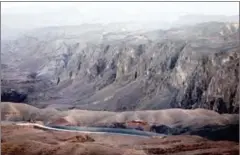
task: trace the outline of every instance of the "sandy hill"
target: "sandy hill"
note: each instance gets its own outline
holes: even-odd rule
[[[148,124],[163,125],[172,126],[172,127],[181,125],[182,126],[200,127],[206,125],[220,125],[233,124],[238,123],[239,118],[237,114],[220,114],[210,110],[202,109],[189,110],[179,109],[154,110],[142,111],[111,112],[105,111],[94,111],[71,109],[73,110],[60,111],[53,108],[38,109],[32,106],[25,104],[19,103],[1,102],[2,120],[9,121],[28,121],[33,120],[38,121],[42,121],[46,124],[57,122],[67,124],[65,123],[69,122],[69,124],[86,126],[91,126],[99,124],[109,124],[119,122],[126,122],[134,120],[140,120],[150,123]]]

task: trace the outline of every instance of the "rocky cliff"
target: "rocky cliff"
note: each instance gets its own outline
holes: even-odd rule
[[[55,106],[59,107],[117,111],[154,109],[181,108],[189,109],[201,107],[214,110],[220,113],[238,113],[239,107],[239,70],[240,50],[238,44],[239,25],[234,23],[209,22],[199,24],[192,26],[187,26],[165,30],[159,30],[147,32],[143,31],[127,31],[117,30],[111,31],[106,28],[97,25],[73,27],[44,28],[35,30],[24,35],[15,40],[4,40],[1,47],[2,55],[1,67],[3,71],[2,83],[3,87],[2,92],[5,101],[14,101],[20,98],[12,93],[24,95],[23,101],[38,106]]]

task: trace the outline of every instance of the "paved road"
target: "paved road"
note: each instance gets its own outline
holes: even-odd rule
[[[47,126],[34,123],[17,123],[17,125],[24,126],[32,126],[39,129],[48,130],[62,131],[69,132],[76,132],[87,133],[104,134],[113,134],[122,135],[135,136],[152,137],[162,137],[166,136],[166,135],[154,133],[152,132],[141,131],[132,129],[127,129],[111,128],[93,127],[87,127],[69,126]]]

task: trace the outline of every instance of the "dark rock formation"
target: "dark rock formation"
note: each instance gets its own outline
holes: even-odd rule
[[[163,134],[170,135],[179,135],[185,133],[191,129],[187,128],[175,127],[172,128],[165,125],[153,125],[152,127],[151,125],[150,131]]]
[[[239,124],[231,124],[222,126],[218,125],[209,125],[198,128],[186,127],[172,127],[172,128],[165,125],[153,125],[150,130],[150,131],[163,134],[170,135],[196,135],[212,140],[216,141],[223,140],[239,142]]]
[[[239,124],[229,124],[231,125],[221,126],[206,126],[199,129],[196,129],[192,131],[188,131],[187,134],[194,135],[196,135],[207,138],[211,140],[217,141],[222,140],[234,141],[239,142]]]
[[[18,92],[15,90],[7,90],[9,91],[4,91],[1,95],[1,101],[4,102],[21,102],[19,103],[23,102],[26,102],[27,100],[27,94],[19,92]]]

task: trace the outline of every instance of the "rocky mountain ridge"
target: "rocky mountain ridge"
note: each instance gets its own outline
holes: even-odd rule
[[[12,41],[2,41],[1,52],[2,60],[1,64],[3,71],[2,86],[2,98],[4,94],[6,101],[12,101],[10,97],[15,98],[12,92],[16,92],[20,94],[25,94],[24,102],[38,106],[53,106],[71,108],[118,111],[155,109],[178,108],[192,109],[193,108],[205,108],[217,111],[221,113],[238,113],[239,107],[239,63],[240,55],[238,43],[239,24],[234,23],[210,22],[206,23],[202,23],[192,26],[187,26],[165,30],[161,30],[145,32],[132,32],[122,31],[106,33],[103,29],[94,26],[87,29],[82,29],[78,27],[68,29],[68,31],[64,28],[43,30],[45,31],[38,30]]]

